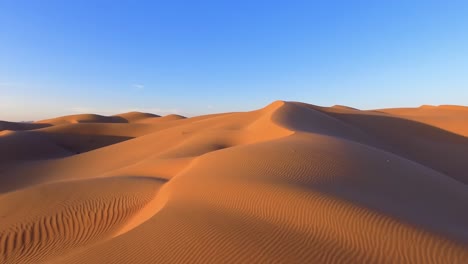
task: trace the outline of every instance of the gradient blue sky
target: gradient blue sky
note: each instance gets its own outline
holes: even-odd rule
[[[276,99],[302,101],[319,105],[342,104],[364,109],[432,104],[468,104],[468,1],[396,1],[291,1],[224,1],[220,0],[204,1],[108,1],[0,0],[0,120],[31,120],[54,116],[84,112],[111,114],[132,110],[148,111],[163,114],[174,112],[187,115],[195,115],[213,112],[240,111],[259,108]]]

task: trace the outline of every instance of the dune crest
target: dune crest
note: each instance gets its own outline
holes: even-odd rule
[[[54,125],[65,124],[88,123],[125,123],[129,121],[119,116],[105,116],[94,114],[78,114],[76,115],[71,115],[55,118],[37,121],[34,123],[39,124],[49,124]]]
[[[0,132],[0,263],[350,263],[465,263],[468,258],[468,132],[468,111],[463,106],[447,106],[387,109],[364,111],[344,106],[324,107],[297,102],[276,101],[260,109],[247,112],[225,113],[186,118],[178,115],[159,116],[135,112],[106,116],[88,114],[51,118],[24,127],[11,122],[1,123],[5,129]]]
[[[126,120],[126,121],[130,123],[138,121],[149,118],[161,117],[158,115],[152,114],[133,111],[134,112],[121,113],[123,114],[114,115],[114,117],[122,118]]]
[[[406,108],[384,109],[378,110],[383,112],[407,119],[423,123],[449,131],[463,136],[468,137],[468,127],[467,123],[468,107],[464,106],[444,105],[438,106],[422,106],[418,108]]]

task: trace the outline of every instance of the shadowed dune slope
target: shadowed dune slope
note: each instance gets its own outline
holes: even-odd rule
[[[71,151],[59,145],[52,141],[46,136],[28,131],[14,132],[5,133],[0,136],[0,163],[12,162],[24,160],[43,160],[68,156],[72,154]]]
[[[459,118],[445,127],[446,123],[433,123],[408,117],[415,109],[364,111],[344,106],[322,107],[296,102],[277,101],[261,109],[248,112],[228,113],[186,118],[177,116],[153,117],[133,113],[118,115],[127,122],[99,122],[99,116],[67,117],[54,119],[53,126],[29,132],[9,132],[0,137],[0,151],[6,146],[21,146],[21,140],[16,140],[12,136],[37,137],[37,152],[27,160],[8,156],[8,151],[0,152],[3,163],[0,168],[0,263],[338,263],[466,263],[468,259],[468,166],[468,140],[461,131],[468,125],[466,120]],[[126,138],[122,141],[109,142],[111,137]],[[71,152],[86,147],[88,151],[76,154]],[[450,116],[452,112],[444,111],[440,116]],[[433,115],[429,112],[423,114],[425,119]],[[94,120],[89,124],[78,120]],[[89,144],[89,139],[95,140],[96,145]]]
[[[49,124],[30,123],[26,122],[14,122],[0,121],[0,133],[2,130],[21,131],[26,130],[30,130],[42,128],[50,126]]]
[[[398,116],[378,112],[358,111],[328,108],[322,108],[310,105],[301,104],[326,114],[358,129],[368,135],[368,139],[373,139],[377,144],[372,145],[404,157],[443,173],[463,183],[468,184],[468,163],[464,161],[468,160],[468,138],[462,135],[450,132],[444,129],[446,127],[436,127],[429,124],[411,120]],[[468,128],[468,118],[459,118],[457,123],[460,128],[464,129]],[[368,143],[366,139],[359,142]]]
[[[405,118],[437,127],[463,136],[468,137],[468,126],[466,125],[468,118],[468,107],[458,106],[443,105],[439,106],[422,106],[418,108],[406,108],[384,109],[380,110],[380,111]]]

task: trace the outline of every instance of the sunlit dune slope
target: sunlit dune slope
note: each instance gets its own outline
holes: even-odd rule
[[[107,240],[115,236],[128,220],[137,215],[141,209],[153,199],[162,182],[156,179],[130,178],[118,178],[114,179],[79,181],[48,184],[7,194],[0,197],[0,214],[2,218],[0,236],[0,244],[2,251],[0,259],[2,263],[9,262],[13,263],[24,262],[34,263],[48,259],[52,256],[60,256],[67,252],[85,245]]]
[[[261,109],[248,112],[227,113],[187,118],[174,115],[160,117],[138,113],[129,113],[109,117],[86,115],[61,117],[40,122],[51,126],[29,131],[4,132],[0,139],[0,263],[347,263],[466,263],[468,259],[468,142],[465,132],[468,126],[465,107],[452,107],[437,112],[431,108],[364,111],[344,106],[322,107],[296,102],[277,101]]]
[[[153,114],[149,113],[145,113],[137,112],[133,111],[135,112],[129,112],[116,115],[114,117],[122,118],[128,122],[131,123],[145,119],[149,118],[160,117],[160,116]]]
[[[78,114],[76,115],[72,115],[55,118],[37,121],[36,123],[41,124],[51,124],[56,125],[74,123],[127,123],[128,121],[122,117],[118,116],[105,116],[93,114]]]

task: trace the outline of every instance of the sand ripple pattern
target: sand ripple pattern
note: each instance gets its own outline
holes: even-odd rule
[[[0,200],[1,205],[12,202],[9,207],[2,207],[0,214],[2,218],[0,225],[0,263],[37,263],[52,257],[100,240],[112,237],[122,224],[152,200],[161,183],[160,181],[119,179],[99,179],[84,181],[52,184],[5,195]],[[107,186],[113,186],[112,192],[106,191]],[[22,199],[18,201],[18,197],[36,199],[34,200]],[[41,206],[41,202],[48,202],[47,206]],[[42,201],[40,196],[48,196]],[[14,221],[20,216],[21,221]]]

